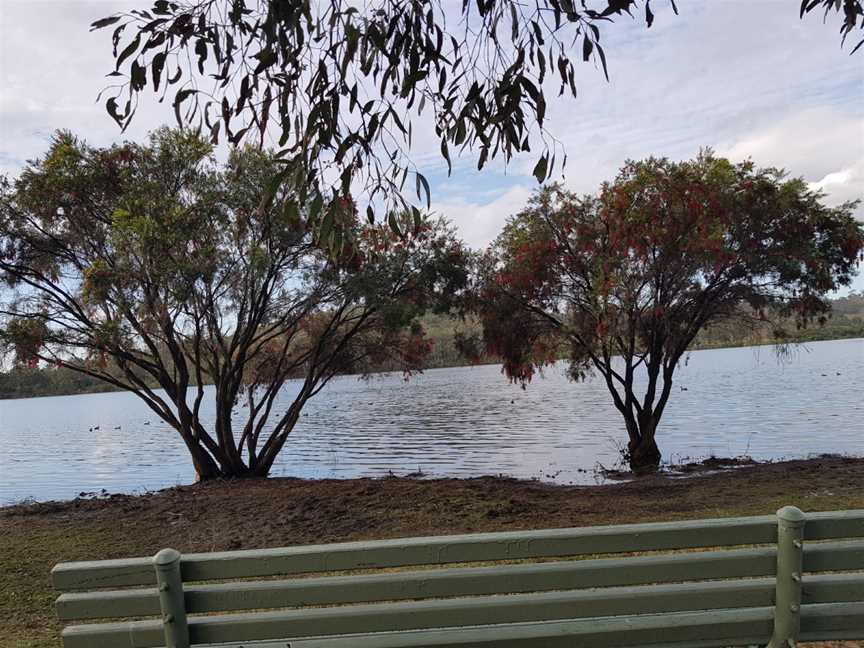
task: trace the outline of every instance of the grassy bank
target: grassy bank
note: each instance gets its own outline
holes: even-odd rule
[[[724,473],[702,475],[682,480],[657,475],[634,482],[602,486],[563,486],[498,478],[415,480],[402,478],[306,481],[292,478],[218,483],[175,488],[144,496],[116,496],[100,500],[84,500],[16,506],[0,510],[0,646],[7,648],[45,648],[58,645],[59,624],[54,619],[49,571],[56,561],[151,555],[167,545],[185,552],[253,548],[350,540],[526,528],[543,528],[772,513],[783,504],[794,503],[807,511],[864,508],[864,459],[827,458],[747,467]]]

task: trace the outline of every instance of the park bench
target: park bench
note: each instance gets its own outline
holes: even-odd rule
[[[60,620],[89,622],[64,628],[65,648],[140,648],[163,647],[281,648],[536,647],[670,646],[793,645],[798,641],[864,638],[864,510],[804,514],[792,506],[770,516],[462,535],[182,555],[168,548],[149,558],[60,563],[52,571]]]

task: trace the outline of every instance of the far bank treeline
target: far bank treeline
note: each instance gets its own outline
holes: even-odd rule
[[[7,399],[107,392],[118,390],[114,386],[64,367],[16,367],[0,374],[0,399]],[[824,326],[791,331],[790,339],[795,342],[858,338],[864,338],[864,291],[831,300],[832,316]],[[431,315],[423,318],[423,325],[432,347],[424,362],[424,369],[464,366],[467,360],[457,347],[457,337],[467,331],[480,331],[478,323],[444,315]],[[692,349],[718,348],[776,343],[770,327],[766,325],[753,330],[743,330],[739,325],[719,325],[702,331],[693,345]],[[377,373],[400,370],[392,363],[383,363],[371,369]],[[496,363],[501,359],[486,354],[481,362]]]

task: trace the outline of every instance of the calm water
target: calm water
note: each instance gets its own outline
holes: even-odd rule
[[[497,366],[432,370],[405,383],[399,375],[364,381],[349,377],[336,380],[311,401],[273,473],[301,477],[352,477],[421,471],[427,475],[470,476],[500,474],[564,482],[594,482],[596,465],[613,466],[625,437],[619,416],[600,381],[574,385],[565,378],[562,366],[548,370],[524,391],[507,383]],[[864,454],[864,339],[811,343],[781,363],[769,347],[696,351],[680,369],[658,438],[666,459],[748,454],[760,460],[825,453]],[[0,504],[31,498],[38,500],[70,498],[83,491],[137,492],[193,481],[194,475],[181,440],[131,394],[112,393],[0,401]],[[290,383],[285,390],[285,407],[298,386]]]

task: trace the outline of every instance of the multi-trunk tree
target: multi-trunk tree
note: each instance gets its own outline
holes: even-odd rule
[[[302,201],[277,181],[287,169],[270,154],[249,147],[235,150],[223,166],[213,161],[211,146],[192,133],[162,129],[153,134],[149,144],[91,148],[68,134],[59,133],[46,156],[30,164],[15,182],[2,180],[0,199],[0,341],[19,363],[34,366],[52,364],[92,376],[137,395],[182,437],[200,477],[267,475],[307,403],[337,374],[355,373],[386,360],[409,372],[420,369],[430,345],[417,321],[424,312],[446,308],[465,282],[465,252],[445,222],[411,214],[392,214],[391,224],[367,225],[348,196]],[[289,405],[278,405],[281,388],[290,377],[300,379],[299,391]],[[204,399],[212,399],[216,415],[201,416]],[[231,416],[238,405],[244,415]]]
[[[789,179],[776,169],[759,169],[749,162],[734,164],[705,152],[692,161],[677,163],[662,158],[626,163],[614,181],[604,184],[597,195],[579,197],[556,186],[545,187],[508,224],[483,258],[475,305],[482,319],[485,351],[503,358],[505,372],[512,380],[527,384],[537,369],[567,354],[570,377],[580,381],[595,371],[605,383],[625,423],[628,436],[627,457],[633,468],[658,465],[661,457],[655,436],[672,391],[674,372],[699,331],[721,321],[761,322],[773,316],[792,316],[800,326],[828,316],[827,294],[852,280],[864,246],[864,230],[854,217],[855,202],[828,208],[802,179]],[[469,338],[462,343],[467,353],[481,351]]]

